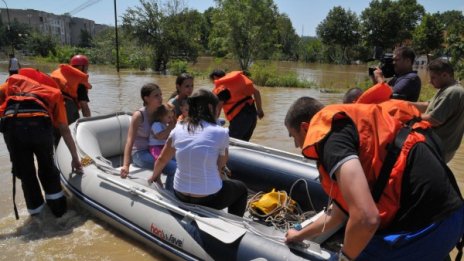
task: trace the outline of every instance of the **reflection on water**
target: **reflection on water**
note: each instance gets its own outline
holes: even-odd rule
[[[4,141],[0,138],[0,177],[3,181],[3,188],[0,192],[0,251],[3,260],[45,259],[90,260],[165,260],[165,258],[145,246],[126,238],[123,234],[91,217],[76,206],[71,206],[71,210],[65,217],[58,221],[46,213],[39,221],[31,221],[28,217],[19,184],[16,198],[21,217],[20,221],[15,221],[12,208],[10,163]],[[92,115],[99,115],[119,111],[133,111],[141,107],[140,88],[145,82],[156,82],[161,88],[165,102],[175,89],[175,77],[137,72],[121,72],[118,76],[113,68],[96,66],[90,66],[90,81],[94,88],[89,92]],[[265,117],[260,120],[251,141],[256,143],[299,154],[282,123],[286,112],[293,101],[302,96],[311,96],[321,100],[325,104],[340,102],[342,94],[322,93],[314,89],[282,88],[268,88],[260,87]],[[295,70],[301,77],[312,81],[323,87],[339,86],[348,87],[365,79],[367,72],[367,66],[356,65],[352,66],[320,65],[311,65],[285,62],[278,64],[278,70]],[[464,190],[464,146],[461,147],[450,165],[458,180],[460,187]],[[208,78],[196,77],[195,88],[211,89],[212,85]],[[220,67],[208,59],[202,59],[196,66],[201,70]],[[0,64],[0,80],[6,79],[6,64]],[[54,66],[43,66],[39,69],[49,73]],[[234,68],[232,63],[223,68]]]

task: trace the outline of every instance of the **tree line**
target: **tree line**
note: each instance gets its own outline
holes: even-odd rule
[[[178,61],[195,62],[199,56],[210,56],[236,59],[242,70],[248,70],[253,63],[260,60],[281,60],[345,64],[369,61],[373,56],[374,47],[390,53],[397,46],[412,46],[418,55],[424,54],[431,58],[444,56],[449,57],[462,77],[464,73],[464,16],[462,12],[457,10],[440,13],[427,13],[422,5],[415,0],[372,0],[367,8],[358,14],[339,6],[334,6],[316,28],[317,37],[304,37],[297,34],[288,16],[284,13],[280,13],[273,0],[215,0],[216,5],[202,12],[188,8],[183,0],[140,0],[139,5],[128,9],[122,16],[122,24],[120,30],[120,59],[122,67],[150,68],[157,71],[164,71],[174,62]],[[10,43],[16,48],[52,59],[67,60],[72,52],[80,51],[86,53],[94,63],[115,63],[115,45],[114,28],[103,31],[93,38],[85,30],[81,34],[81,44],[77,47],[59,47],[54,40],[34,32],[24,24],[13,23],[8,31],[5,25],[0,25],[0,48],[5,49]]]

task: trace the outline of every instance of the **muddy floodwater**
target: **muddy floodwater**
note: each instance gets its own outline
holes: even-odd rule
[[[13,215],[11,169],[8,153],[3,138],[0,138],[0,177],[3,182],[0,191],[0,260],[122,260],[168,260],[163,256],[151,249],[128,238],[113,228],[93,217],[83,210],[71,204],[70,210],[64,217],[57,221],[53,217],[46,218],[40,223],[30,222],[25,206],[19,181],[17,181],[17,190],[16,201],[20,214],[20,220],[16,221]],[[102,66],[90,66],[90,78],[93,88],[89,93],[91,111],[93,115],[100,115],[118,111],[133,111],[142,106],[139,92],[142,85],[148,82],[156,82],[162,89],[165,102],[175,89],[175,77],[155,74],[148,72],[122,71],[118,74],[114,68]],[[341,102],[342,93],[330,93],[316,89],[278,88],[260,87],[265,117],[259,121],[251,142],[299,154],[283,125],[285,113],[292,102],[302,96],[311,96],[321,100],[325,104]],[[338,86],[345,88],[352,86],[367,79],[367,66],[363,65],[342,66],[334,65],[322,65],[282,62],[277,65],[279,70],[297,72],[300,77],[313,82],[322,88],[332,88]],[[464,146],[463,145],[449,165],[457,178],[460,188],[464,190]],[[199,71],[219,67],[209,59],[200,59],[194,68]],[[195,77],[195,88],[212,89],[212,83],[206,77]],[[7,63],[3,62],[0,66],[0,81],[7,79]],[[51,72],[56,65],[39,66],[43,72]],[[418,69],[423,82],[427,81],[424,69]],[[36,66],[26,61],[20,61],[24,67]],[[226,68],[233,68],[231,64]]]

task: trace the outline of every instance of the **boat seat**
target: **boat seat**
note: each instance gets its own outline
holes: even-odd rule
[[[101,157],[105,159],[119,158],[124,153],[124,149],[127,137],[127,133],[129,128],[131,116],[128,114],[122,113],[115,118],[113,114],[111,117],[105,117],[99,120],[86,121],[85,118],[77,123],[76,143],[79,147],[79,150],[93,159]],[[119,126],[119,128],[115,128],[114,126]]]

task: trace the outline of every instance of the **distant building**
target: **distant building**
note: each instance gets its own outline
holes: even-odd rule
[[[57,15],[32,9],[28,9],[24,10],[20,9],[8,9],[10,22],[12,24],[15,22],[29,25],[33,29],[43,34],[50,35],[60,43],[68,45],[78,45],[81,40],[81,31],[87,31],[91,37],[94,37],[96,33],[96,28],[108,27],[104,25],[96,25],[94,21],[82,18],[72,17],[68,15]],[[8,23],[7,9],[0,8],[0,21],[6,26]]]

